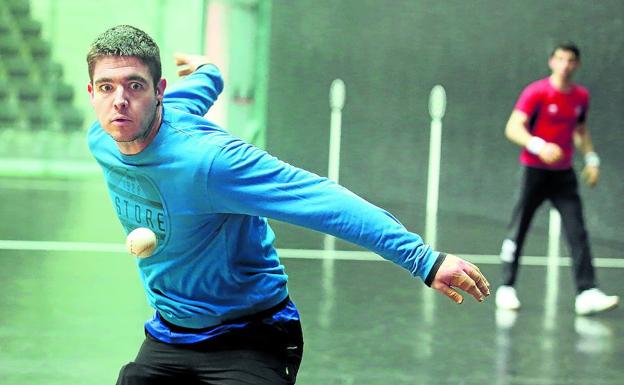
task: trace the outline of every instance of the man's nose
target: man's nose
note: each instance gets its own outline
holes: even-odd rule
[[[127,96],[123,88],[119,87],[116,91],[114,101],[114,105],[116,109],[123,109],[127,107],[128,105],[128,101]]]

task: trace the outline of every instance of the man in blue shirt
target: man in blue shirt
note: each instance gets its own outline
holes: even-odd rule
[[[455,256],[431,250],[419,236],[408,231],[390,214],[327,179],[292,166],[239,139],[202,117],[218,97],[224,85],[217,69],[201,56],[179,56],[178,61],[189,75],[165,92],[166,82],[161,76],[159,48],[147,34],[131,26],[121,25],[107,30],[94,41],[87,56],[90,80],[88,90],[98,121],[89,128],[88,139],[90,150],[102,168],[114,208],[127,233],[138,227],[148,227],[159,237],[158,247],[150,257],[137,259],[138,268],[150,305],[156,310],[153,318],[145,323],[146,338],[135,360],[123,367],[117,384],[294,384],[302,355],[303,343],[298,311],[288,295],[287,277],[273,245],[274,234],[265,218],[272,218],[330,234],[362,246],[401,266],[456,302],[461,303],[463,299],[456,289],[464,290],[480,302],[489,294],[489,284],[476,266]]]

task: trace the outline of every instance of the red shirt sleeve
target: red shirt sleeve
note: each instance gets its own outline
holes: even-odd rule
[[[514,108],[519,111],[523,112],[530,118],[537,112],[540,106],[541,98],[541,94],[540,90],[539,83],[532,83],[523,90],[518,99]]]

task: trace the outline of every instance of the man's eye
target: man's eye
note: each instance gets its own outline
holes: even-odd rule
[[[143,88],[143,85],[140,83],[131,83],[130,86],[131,89],[137,91],[135,90],[139,90]]]
[[[99,86],[99,90],[102,92],[108,92],[112,90],[112,86],[108,84],[103,84]]]

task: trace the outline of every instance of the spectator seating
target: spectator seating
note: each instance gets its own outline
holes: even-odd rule
[[[84,117],[82,111],[74,106],[74,88],[64,80],[61,65],[52,59],[52,46],[43,37],[41,23],[33,19],[30,10],[29,0],[1,0],[0,5],[0,105],[0,130],[11,128],[24,131],[51,130],[66,132],[75,132],[83,129]]]

